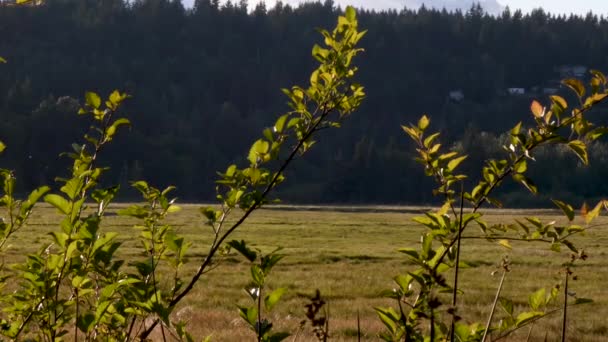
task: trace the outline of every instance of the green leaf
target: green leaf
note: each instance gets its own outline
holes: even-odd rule
[[[82,182],[82,178],[78,177],[76,177],[68,180],[60,189],[60,191],[64,193],[70,200],[74,200],[79,194],[81,189]]]
[[[537,311],[540,308],[545,305],[546,289],[542,288],[530,295],[528,299],[529,304],[532,309]]]
[[[533,311],[531,312],[525,312],[518,315],[515,324],[518,327],[524,326],[527,323],[531,321],[544,316],[544,312]]]
[[[585,143],[579,140],[574,140],[568,143],[568,147],[575,152],[577,156],[581,159],[581,160],[586,166],[588,163],[588,158],[587,147]]]
[[[583,215],[587,224],[591,223],[595,218],[599,216],[600,213],[602,208],[605,204],[605,202],[604,201],[600,201],[594,208],[593,210],[589,211]]]
[[[585,87],[581,81],[577,79],[567,79],[562,81],[562,83],[571,89],[576,93],[579,98],[582,98],[585,94]]]
[[[66,242],[67,241],[69,237],[68,234],[61,232],[53,232],[49,233],[53,238],[55,242],[59,246],[63,248],[65,248]]]
[[[502,239],[504,240],[499,240],[498,243],[502,246],[508,249],[512,249],[512,247],[509,241]]]
[[[245,258],[251,262],[255,261],[257,257],[257,253],[249,248],[244,240],[239,241],[235,240],[231,241],[227,243],[231,248],[233,248],[243,255]]]
[[[591,299],[585,298],[576,298],[575,302],[574,304],[576,305],[581,304],[585,304],[591,303],[595,302]]]
[[[567,101],[562,97],[557,95],[554,95],[550,96],[550,98],[553,103],[554,104],[558,106],[563,110],[567,109],[568,107]]]
[[[422,131],[423,131],[429,126],[430,122],[429,118],[425,115],[424,115],[419,119],[418,124],[418,128]]]
[[[397,322],[399,322],[400,316],[391,308],[384,308],[376,307],[375,310],[383,324],[384,324],[391,333],[395,333],[397,329]]]
[[[22,204],[21,211],[21,215],[24,215],[33,208],[34,205],[38,202],[40,198],[50,191],[50,187],[46,186],[41,186],[30,193],[26,201]]]
[[[252,265],[250,270],[253,282],[259,287],[263,286],[265,282],[265,277],[264,273],[260,267],[261,266],[256,265]]]
[[[255,327],[257,322],[257,311],[258,310],[253,307],[249,308],[243,307],[239,307],[239,312],[240,316],[252,327]]]
[[[398,284],[401,289],[401,290],[405,292],[409,290],[409,287],[413,279],[410,275],[399,275],[394,278],[394,281]]]
[[[1,153],[6,149],[6,145],[2,142],[0,140],[0,153]]]
[[[269,337],[266,340],[266,341],[271,342],[280,342],[287,338],[287,337],[291,336],[291,334],[286,332],[279,332],[273,334]]]
[[[117,130],[120,126],[126,125],[130,125],[130,121],[128,119],[124,118],[120,118],[116,120],[107,128],[106,133],[107,138],[110,139],[114,136]]]
[[[587,138],[593,141],[598,139],[607,134],[608,132],[608,127],[599,127],[595,129],[594,129],[588,133],[587,134]]]
[[[121,94],[118,90],[114,90],[110,95],[109,97],[109,101],[115,106],[119,105],[122,101],[128,97],[129,96],[125,94]]]
[[[517,182],[518,182],[525,186],[531,193],[536,194],[538,193],[538,190],[536,186],[530,178],[526,177],[522,174],[513,174],[512,178]]]
[[[268,274],[271,270],[278,262],[284,258],[284,255],[275,254],[272,254],[262,257],[261,262],[261,268],[264,273],[264,274]]]
[[[270,146],[268,142],[264,140],[260,139],[254,143],[250,149],[248,157],[248,160],[253,164],[257,164],[260,157],[268,152]]]
[[[513,171],[516,173],[525,173],[527,170],[527,163],[526,159],[521,159],[520,161],[513,166]]]
[[[7,63],[7,62],[4,58],[0,57],[0,63]]]
[[[286,114],[278,118],[274,126],[274,130],[278,133],[281,133],[285,127],[285,125],[286,121],[289,116],[290,115]]]
[[[449,171],[454,171],[466,158],[467,160],[467,156],[463,156],[452,159],[448,164],[447,167]]]
[[[264,302],[266,310],[271,311],[283,295],[287,292],[287,288],[278,288],[271,293],[265,297]]]
[[[59,195],[53,194],[49,194],[44,197],[44,201],[49,204],[53,206],[61,212],[66,215],[70,213],[70,204],[66,199]]]
[[[413,259],[415,260],[419,260],[420,258],[419,254],[415,249],[411,248],[400,248],[402,249],[398,249],[398,251],[407,255]]]
[[[500,298],[500,305],[503,310],[509,315],[512,316],[514,307],[513,303],[511,300],[504,298]]]
[[[95,324],[96,318],[94,314],[89,312],[83,315],[80,315],[77,319],[76,326],[83,332],[88,333]]]
[[[412,139],[416,141],[420,138],[421,134],[418,129],[419,128],[412,127],[408,127],[403,125],[401,126],[403,130],[403,131],[409,135]]]
[[[146,209],[142,207],[137,205],[134,205],[127,208],[118,210],[117,214],[120,216],[128,216],[140,219],[143,219],[147,217],[149,213]]]
[[[355,9],[351,6],[347,6],[345,11],[345,15],[346,19],[350,22],[352,22],[356,20],[356,13]]]
[[[85,100],[87,105],[93,108],[97,109],[100,107],[101,103],[101,99],[99,95],[93,92],[86,92],[85,95]]]
[[[572,252],[577,253],[578,253],[578,249],[576,247],[571,241],[567,240],[562,240],[561,243],[569,248]]]
[[[570,222],[571,221],[575,218],[574,217],[575,213],[573,207],[570,205],[564,202],[557,200],[552,200],[554,204],[560,208],[568,218]]]
[[[456,323],[455,326],[455,340],[458,341],[469,341],[472,332],[470,327],[468,325],[460,323]]]

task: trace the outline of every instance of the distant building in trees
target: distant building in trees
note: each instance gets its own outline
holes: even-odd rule
[[[580,78],[585,76],[587,72],[588,68],[586,66],[580,65],[563,65],[558,67],[557,68],[556,72],[557,71],[562,79],[565,78],[573,77]]]
[[[543,89],[543,94],[546,95],[553,95],[557,93],[559,89],[558,88],[550,87],[546,87],[544,88]]]
[[[507,88],[507,93],[510,95],[524,95],[525,93],[525,88],[513,87],[509,88]]]
[[[448,97],[449,100],[455,102],[462,102],[464,99],[464,93],[462,90],[458,89],[457,90],[453,90],[449,92]]]

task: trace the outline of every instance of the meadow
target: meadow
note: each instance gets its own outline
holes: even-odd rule
[[[269,316],[279,330],[286,330],[294,334],[287,341],[314,341],[309,325],[300,330],[300,323],[305,319],[304,306],[317,288],[327,303],[331,341],[357,341],[357,317],[360,317],[361,341],[376,341],[383,326],[372,308],[393,304],[380,296],[380,291],[395,287],[391,278],[412,268],[397,248],[418,246],[422,228],[410,219],[428,209],[421,207],[300,207],[278,206],[256,212],[232,238],[246,240],[250,245],[267,253],[280,246],[285,257],[273,271],[269,280],[269,288],[286,287],[289,291]],[[527,295],[542,286],[549,288],[560,281],[560,265],[568,260],[569,252],[557,253],[549,250],[549,246],[536,243],[514,243],[511,251],[493,242],[477,238],[481,232],[473,225],[465,234],[462,257],[469,266],[461,275],[463,308],[459,312],[466,320],[486,320],[500,277],[493,273],[503,257],[508,254],[511,261],[511,270],[506,277],[503,296],[513,299],[516,305],[527,305]],[[240,341],[255,340],[255,335],[241,322],[236,305],[249,305],[249,299],[243,288],[250,279],[249,268],[243,257],[234,252],[223,257],[217,268],[205,275],[191,294],[177,309],[175,314],[188,322],[188,330],[198,338],[211,335],[211,341]],[[568,335],[570,341],[605,341],[608,335],[608,298],[605,287],[608,282],[608,266],[604,263],[608,249],[608,218],[600,217],[586,235],[575,238],[577,245],[585,248],[589,258],[574,269],[578,279],[569,286],[574,296],[594,299],[594,303],[576,306],[569,310]],[[8,264],[22,260],[25,253],[32,253],[51,240],[49,233],[58,221],[58,216],[52,207],[41,205],[34,212],[28,225],[14,237],[4,263]],[[183,274],[191,274],[205,254],[212,235],[198,211],[199,205],[183,205],[181,211],[170,216],[168,222],[193,244],[190,250],[190,260]],[[561,331],[561,316],[559,312],[550,318],[546,318],[504,340],[531,340],[558,341]],[[116,205],[105,219],[104,231],[119,231],[125,247],[121,253],[126,259],[139,253],[132,239],[137,233],[133,226],[137,221],[112,214],[120,205]],[[546,220],[565,220],[557,210],[488,210],[485,216],[490,223],[512,223],[517,218],[534,215]],[[499,312],[495,318],[496,323],[500,318]]]

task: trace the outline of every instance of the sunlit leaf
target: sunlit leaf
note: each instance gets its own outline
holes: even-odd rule
[[[560,208],[568,218],[571,222],[574,218],[574,210],[572,206],[568,204],[558,200],[552,200],[554,204]]]
[[[530,305],[530,306],[533,310],[537,310],[542,307],[545,303],[546,292],[545,288],[540,289],[529,296],[528,301]]]
[[[467,159],[467,156],[463,156],[452,159],[447,166],[448,170],[453,171],[466,159]]]
[[[508,249],[512,249],[512,247],[509,241],[502,239],[504,240],[499,240],[498,243],[502,246]]]
[[[267,310],[271,311],[278,302],[283,295],[287,292],[287,288],[278,288],[268,295],[266,297],[264,300],[264,303]]]
[[[85,100],[87,105],[93,108],[97,109],[100,107],[101,103],[101,99],[99,95],[93,92],[86,92],[85,95]]]
[[[423,131],[429,126],[430,122],[429,118],[425,115],[424,115],[419,119],[418,124],[418,128]]]
[[[571,78],[572,79],[567,79],[562,81],[562,83],[571,89],[576,93],[579,98],[582,98],[585,94],[585,87],[581,81],[580,80]]]
[[[538,101],[534,100],[531,104],[531,108],[530,106],[531,111],[535,118],[542,118],[544,115],[544,109],[543,107]]]
[[[570,142],[569,141],[568,146],[571,150],[575,152],[575,153],[584,164],[587,165],[588,163],[588,158],[587,147],[585,143],[579,140],[574,140]]]

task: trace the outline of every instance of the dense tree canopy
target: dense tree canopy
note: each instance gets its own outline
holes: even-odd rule
[[[76,100],[88,89],[107,94],[116,87],[134,96],[126,103],[133,126],[130,134],[122,136],[107,155],[113,181],[123,184],[143,177],[158,185],[175,184],[182,199],[202,201],[212,199],[216,171],[243,159],[248,146],[263,128],[285,109],[286,100],[278,89],[304,82],[313,65],[308,49],[318,37],[315,27],[330,27],[339,11],[330,0],[320,3],[307,3],[295,8],[279,3],[272,9],[261,4],[248,13],[246,0],[221,4],[216,0],[198,0],[192,10],[185,9],[179,0],[47,0],[44,5],[21,7],[0,4],[0,51],[8,63],[0,65],[0,136],[9,147],[0,161],[3,167],[15,168],[22,192],[44,183],[53,185],[55,176],[64,174],[68,160],[56,157],[76,140],[89,123],[74,117],[79,105]],[[422,113],[428,113],[444,133],[443,139],[470,155],[470,170],[501,149],[501,133],[517,122],[529,120],[529,104],[532,98],[543,100],[553,91],[564,92],[559,86],[558,79],[589,69],[608,70],[608,19],[590,14],[585,17],[551,15],[538,9],[529,14],[507,11],[495,18],[475,7],[465,13],[422,9],[381,12],[363,11],[359,14],[361,26],[369,31],[362,44],[366,51],[360,62],[360,82],[366,86],[368,98],[360,111],[341,129],[323,137],[323,143],[305,160],[300,160],[290,172],[281,197],[286,200],[304,202],[425,203],[433,201],[422,171],[411,160],[413,153],[398,125],[415,120]],[[601,178],[608,166],[607,145],[595,144],[591,151],[594,172],[578,167],[574,158],[558,151],[544,151],[531,167],[540,187],[557,188],[565,197],[577,193],[576,202],[605,195],[608,191]],[[512,187],[506,189],[505,200],[515,205],[538,204]],[[554,170],[562,168],[586,177],[574,179]],[[509,94],[509,88],[523,88],[525,94]]]

